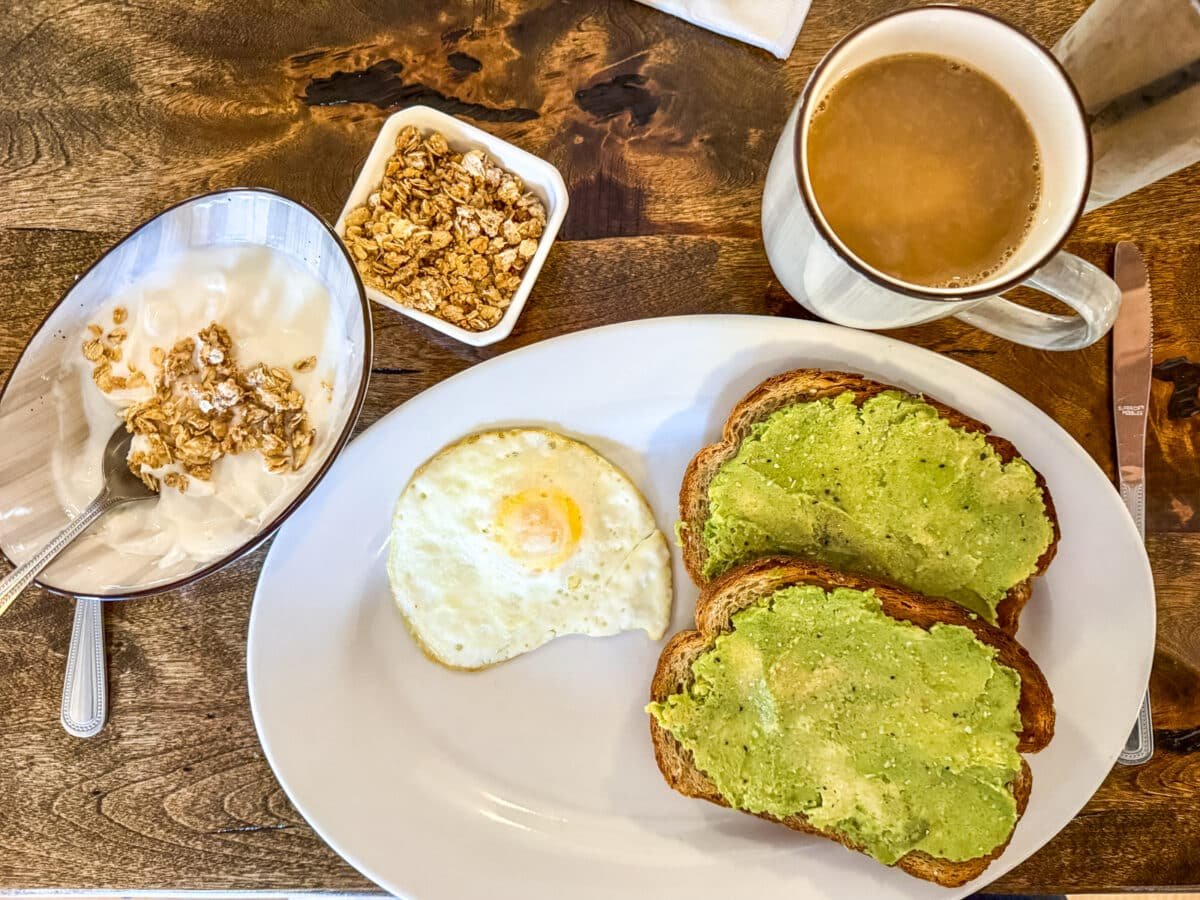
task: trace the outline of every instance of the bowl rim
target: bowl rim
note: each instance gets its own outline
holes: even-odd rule
[[[308,205],[271,188],[240,186],[204,192],[175,202],[141,222],[106,249],[74,279],[67,289],[45,314],[14,361],[0,388],[0,403],[32,344],[79,283],[120,246],[163,216],[189,204],[230,194],[267,194],[303,209],[326,231],[343,256],[352,274],[364,323],[363,361],[359,386],[344,427],[335,440],[322,464],[294,498],[280,512],[275,518],[230,552],[179,579],[151,587],[105,594],[67,591],[44,583],[39,577],[32,582],[46,592],[63,598],[84,598],[111,601],[138,599],[185,588],[226,567],[257,548],[272,536],[312,493],[325,476],[350,439],[365,400],[373,362],[373,330],[370,303],[356,266],[343,242],[326,219]],[[1,543],[0,555],[9,565],[16,566]]]
[[[405,306],[381,290],[366,285],[365,291],[371,300],[424,326],[469,346],[480,348],[501,342],[509,337],[522,313],[551,249],[556,242],[570,203],[569,191],[561,172],[551,161],[466,120],[425,104],[413,104],[392,112],[383,120],[362,162],[333,228],[344,244],[345,218],[353,208],[352,199],[366,181],[378,186],[378,178],[367,179],[367,164],[381,146],[385,133],[391,128],[398,130],[411,119],[425,117],[441,122],[442,131],[456,130],[466,134],[466,142],[485,150],[495,158],[495,145],[513,151],[524,160],[525,170],[520,165],[502,167],[526,181],[530,169],[540,168],[553,187],[547,191],[547,221],[535,255],[521,277],[521,282],[499,321],[488,329],[476,332],[455,325],[432,314]]]

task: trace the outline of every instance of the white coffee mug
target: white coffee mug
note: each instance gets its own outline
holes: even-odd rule
[[[1060,65],[1048,51],[1017,29],[990,15],[964,7],[928,6],[903,10],[868,23],[843,38],[817,65],[775,148],[764,191],[762,219],[765,247],[772,267],[784,288],[807,309],[834,323],[865,329],[888,329],[913,325],[952,315],[994,334],[1031,346],[1062,351],[1092,345],[1112,327],[1120,304],[1120,291],[1114,282],[1095,266],[1060,249],[1084,208],[1092,169],[1088,127],[1078,96]],[[933,54],[960,60],[1000,84],[1026,113],[1041,153],[1042,187],[1032,226],[1013,255],[989,279],[963,288],[935,288],[905,282],[879,271],[855,256],[828,226],[813,195],[808,172],[807,133],[815,106],[843,76],[874,59],[902,53]],[[1055,315],[1034,310],[999,297],[1004,291],[1023,284],[1049,294],[1072,308],[1077,315]]]

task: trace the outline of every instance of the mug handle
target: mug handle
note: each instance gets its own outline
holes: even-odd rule
[[[1033,273],[1023,284],[1041,291],[1061,301],[1074,310],[1078,315],[1059,315],[1033,310],[998,296],[989,298],[955,315],[958,319],[995,335],[1032,347],[1054,350],[1071,350],[1086,347],[1103,337],[1112,327],[1120,307],[1121,293],[1115,282],[1096,266],[1072,254],[1059,252],[1045,265]]]

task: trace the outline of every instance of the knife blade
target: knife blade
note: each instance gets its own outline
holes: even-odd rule
[[[1113,330],[1113,410],[1119,484],[1120,493],[1143,539],[1145,535],[1145,446],[1153,357],[1153,325],[1150,287],[1145,266],[1138,248],[1130,242],[1119,242],[1116,248],[1114,259],[1114,277],[1122,293],[1120,312]],[[1149,695],[1147,691],[1136,723],[1118,760],[1125,765],[1141,765],[1151,758],[1154,749]]]

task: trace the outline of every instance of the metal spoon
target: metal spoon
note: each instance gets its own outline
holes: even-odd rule
[[[107,442],[102,462],[103,486],[96,498],[58,535],[0,582],[0,614],[1,616],[30,583],[68,546],[109,510],[129,502],[154,498],[158,496],[129,470],[127,460],[133,435],[120,424]],[[62,722],[67,731],[81,737],[91,737],[102,728],[106,714],[106,700],[103,628],[100,600],[78,597],[62,702]]]

